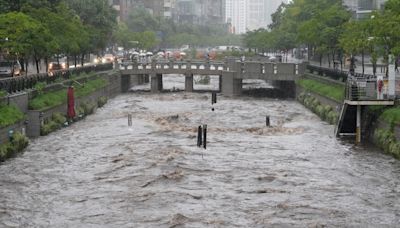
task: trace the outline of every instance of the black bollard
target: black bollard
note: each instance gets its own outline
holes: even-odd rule
[[[130,114],[128,114],[128,126],[132,126],[132,115]]]
[[[200,147],[201,147],[202,143],[202,128],[200,125],[198,128],[197,142],[197,146]]]
[[[203,125],[203,143],[204,149],[206,149],[207,143],[207,125]]]
[[[217,103],[217,94],[214,92],[212,92],[212,105],[216,103]]]
[[[266,126],[269,127],[270,127],[270,117],[268,116],[266,116]]]

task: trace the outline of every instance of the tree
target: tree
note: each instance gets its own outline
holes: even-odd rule
[[[115,37],[115,39],[118,45],[123,47],[125,50],[130,49],[134,47],[138,46],[136,42],[140,42],[137,40],[136,41],[137,38],[133,32],[129,31],[129,30],[126,24],[121,22],[122,23],[119,23],[117,30],[116,30],[114,35]]]
[[[104,49],[109,43],[112,37],[112,33],[117,24],[116,17],[117,19],[117,14],[115,10],[111,7],[107,0],[70,0],[66,2],[71,9],[77,14],[82,23],[89,32],[90,30],[90,38],[89,40],[91,51],[96,51]]]
[[[40,42],[41,45],[43,40],[47,39],[48,32],[45,27],[42,26],[41,23],[23,13],[11,12],[6,14],[0,14],[0,39],[5,42],[0,42],[0,48],[7,51],[9,54],[9,58],[16,59],[21,58],[24,60],[27,58],[37,50],[37,43],[35,42]]]

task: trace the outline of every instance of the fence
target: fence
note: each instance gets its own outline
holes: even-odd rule
[[[104,71],[113,69],[113,63],[105,63],[107,64],[102,64],[86,66],[76,68],[72,68],[65,70],[59,70],[49,73],[43,73],[32,75],[26,76],[22,76],[10,78],[0,79],[0,90],[4,90],[10,94],[25,90],[30,89],[34,87],[36,83],[41,82],[45,82],[48,84],[54,83],[58,79],[62,78],[63,79],[70,79],[71,75],[83,73],[83,72],[88,73],[92,71]]]

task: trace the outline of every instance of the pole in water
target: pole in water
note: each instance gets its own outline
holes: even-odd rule
[[[128,126],[132,126],[132,115],[130,114],[128,114]]]
[[[202,143],[202,128],[200,125],[198,128],[197,142],[197,146],[200,147],[201,147]]]
[[[212,92],[212,105],[215,103],[217,103],[217,94],[214,92]]]
[[[205,150],[207,146],[207,125],[203,125],[203,146]]]
[[[270,117],[268,116],[266,116],[266,126],[269,127],[270,127]]]

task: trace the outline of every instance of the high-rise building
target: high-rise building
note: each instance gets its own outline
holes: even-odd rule
[[[267,28],[268,25],[272,23],[271,14],[273,14],[277,10],[279,6],[284,1],[280,0],[248,0],[247,24],[247,30],[255,30],[261,28]]]
[[[127,19],[130,11],[132,10],[136,3],[136,0],[109,0],[109,4],[113,6],[113,8],[117,11],[118,15],[117,21],[123,21]]]
[[[382,9],[384,4],[387,0],[343,0],[343,4],[348,7],[348,9],[352,11],[353,13],[353,17],[356,19],[361,19],[368,18],[373,11]]]
[[[266,28],[272,21],[271,16],[278,8],[280,4],[289,2],[286,0],[226,0],[226,22],[231,25],[233,33],[239,34],[244,33],[248,31],[255,30],[261,28]]]
[[[224,15],[223,11],[224,7],[224,0],[176,0],[176,4],[175,15],[174,19],[178,22],[182,23],[203,24],[222,24],[224,21]]]
[[[246,32],[247,22],[247,18],[248,0],[226,0],[225,12],[226,21],[230,26],[231,33],[237,34],[241,34]]]

